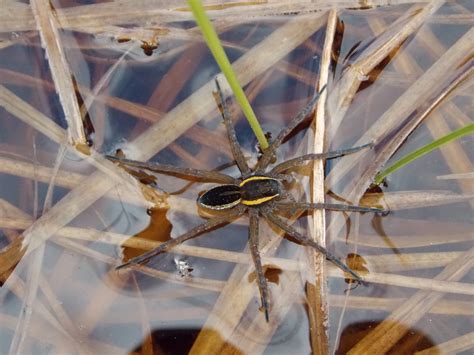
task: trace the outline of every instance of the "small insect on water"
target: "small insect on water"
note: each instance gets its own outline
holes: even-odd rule
[[[307,154],[278,164],[268,171],[268,167],[274,158],[277,149],[283,141],[313,110],[316,103],[325,87],[317,94],[313,98],[279,134],[259,159],[254,169],[249,167],[238,142],[226,104],[217,79],[216,84],[222,108],[222,114],[235,161],[241,173],[240,177],[236,178],[219,172],[177,167],[161,164],[143,162],[110,156],[106,158],[128,166],[147,169],[151,171],[196,179],[207,182],[215,182],[220,184],[198,197],[197,202],[203,209],[224,211],[225,213],[212,218],[177,237],[163,243],[158,247],[118,266],[117,270],[133,264],[141,264],[181,243],[198,236],[205,232],[234,221],[245,213],[249,214],[249,244],[256,271],[262,306],[268,322],[270,308],[267,281],[265,277],[259,250],[258,230],[260,217],[264,218],[270,223],[278,227],[295,240],[303,245],[311,247],[322,253],[329,260],[359,283],[364,283],[363,279],[339,259],[313,240],[303,235],[276,214],[280,211],[297,210],[301,211],[319,209],[361,212],[382,212],[381,209],[343,204],[335,204],[296,202],[286,188],[292,179],[291,175],[285,173],[294,168],[305,164],[309,161],[321,159],[331,159],[357,152],[372,145],[368,144],[357,147],[318,154]]]

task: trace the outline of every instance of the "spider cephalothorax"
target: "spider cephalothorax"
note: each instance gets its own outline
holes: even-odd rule
[[[284,220],[277,216],[275,212],[287,210],[303,210],[326,209],[340,211],[369,212],[381,212],[381,209],[341,204],[335,204],[296,202],[291,199],[291,195],[285,190],[284,183],[289,176],[284,174],[289,170],[312,160],[323,159],[330,159],[353,153],[371,145],[369,144],[353,148],[318,154],[307,154],[278,164],[268,171],[268,166],[272,163],[276,150],[291,131],[304,120],[313,109],[324,87],[313,98],[282,131],[264,152],[258,161],[254,170],[250,169],[238,143],[229,113],[219,84],[216,79],[217,87],[222,107],[222,113],[234,159],[242,175],[239,179],[219,172],[177,167],[154,163],[148,163],[108,156],[109,159],[127,165],[146,169],[162,173],[197,179],[208,182],[215,182],[221,184],[205,192],[197,198],[198,205],[206,209],[224,211],[220,216],[213,217],[183,234],[162,244],[157,248],[132,259],[116,268],[119,269],[134,264],[141,264],[183,242],[196,237],[204,232],[229,223],[246,213],[249,215],[249,244],[256,271],[262,304],[267,322],[269,317],[268,285],[264,273],[259,250],[258,229],[260,216],[281,229],[295,240],[304,245],[312,247],[322,253],[328,259],[358,282],[363,282],[362,278],[339,259],[333,255],[313,240],[301,234]]]

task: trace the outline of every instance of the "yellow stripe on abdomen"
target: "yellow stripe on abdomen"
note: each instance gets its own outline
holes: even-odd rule
[[[239,185],[241,187],[245,185],[246,183],[259,180],[276,180],[276,179],[264,176],[252,176],[242,181]]]
[[[208,209],[215,210],[222,210],[229,209],[241,203],[241,199],[238,199],[234,201],[226,204],[216,205],[206,205],[206,204],[201,202],[201,203],[199,204]]]
[[[276,195],[268,196],[260,198],[253,200],[246,200],[242,199],[241,202],[242,204],[250,206],[258,205],[271,200],[278,196],[277,193]]]

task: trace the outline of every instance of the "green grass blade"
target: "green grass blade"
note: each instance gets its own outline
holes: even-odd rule
[[[220,68],[227,80],[233,92],[257,139],[262,149],[268,148],[268,142],[252,108],[243,90],[238,81],[226,54],[214,29],[204,9],[200,0],[188,0],[188,3],[191,8],[196,21],[202,32],[207,44]]]
[[[470,124],[466,126],[450,133],[420,148],[412,152],[396,162],[391,166],[376,175],[374,183],[375,185],[379,185],[385,177],[401,168],[422,156],[443,145],[451,141],[462,137],[466,135],[474,133],[474,124]]]

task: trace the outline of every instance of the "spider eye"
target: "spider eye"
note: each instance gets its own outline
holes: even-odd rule
[[[239,204],[241,200],[240,187],[236,185],[220,185],[209,190],[200,196],[197,201],[199,205],[205,208],[216,210],[222,210],[231,208]]]

